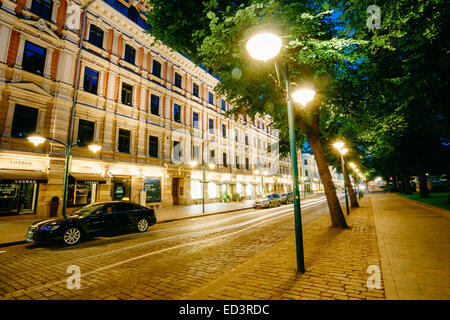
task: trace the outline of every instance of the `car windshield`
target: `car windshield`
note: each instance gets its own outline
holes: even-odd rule
[[[102,204],[92,204],[85,206],[67,215],[70,216],[78,215],[81,216],[86,216],[90,214],[102,206],[104,205]]]

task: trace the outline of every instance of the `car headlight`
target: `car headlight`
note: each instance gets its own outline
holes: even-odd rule
[[[57,224],[53,225],[49,225],[42,228],[42,230],[46,231],[50,231],[55,230],[61,226]]]

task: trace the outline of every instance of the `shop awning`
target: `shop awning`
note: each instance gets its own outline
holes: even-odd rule
[[[105,178],[95,174],[75,173],[70,173],[70,174],[78,183],[87,184],[106,184],[106,182]]]
[[[0,171],[0,183],[4,184],[8,184],[17,183],[15,184],[24,183],[46,183],[48,182],[47,178],[47,174],[41,171],[31,170],[9,170],[5,169]]]

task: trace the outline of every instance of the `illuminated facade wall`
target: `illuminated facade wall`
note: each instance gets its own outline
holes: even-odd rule
[[[288,161],[279,161],[275,152],[267,153],[268,147],[278,141],[278,132],[268,126],[269,118],[245,119],[235,120],[225,117],[225,113],[231,106],[213,91],[218,80],[194,64],[184,56],[161,45],[152,45],[152,36],[146,33],[143,12],[147,9],[143,1],[136,1],[133,5],[121,0],[98,0],[89,7],[81,59],[81,68],[73,131],[74,141],[91,142],[101,145],[103,150],[94,155],[85,145],[73,147],[69,184],[70,211],[77,206],[95,201],[128,200],[148,206],[163,206],[198,203],[196,190],[191,198],[192,180],[202,181],[200,164],[193,168],[189,163],[195,156],[199,162],[217,164],[214,169],[207,168],[207,202],[223,201],[224,193],[232,196],[238,183],[243,186],[241,192],[248,198],[254,197],[260,180],[254,173],[255,168],[270,172],[267,180],[275,191],[286,189],[290,182],[283,168],[290,168]],[[62,199],[64,163],[64,148],[56,143],[48,143],[35,147],[24,138],[31,132],[62,141],[67,141],[74,90],[76,58],[81,31],[68,29],[68,0],[52,1],[47,8],[44,1],[39,2],[40,8],[31,0],[3,1],[0,16],[0,143],[0,193],[10,199],[25,189],[26,199],[8,200],[2,204],[4,212],[15,210],[20,213],[36,212],[40,216],[49,216],[49,202],[54,195]],[[174,160],[173,153],[180,148],[180,162]],[[27,123],[21,133],[17,126],[26,118]],[[283,163],[281,172],[278,164]]]

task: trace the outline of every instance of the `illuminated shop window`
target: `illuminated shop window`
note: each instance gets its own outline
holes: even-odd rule
[[[191,198],[194,199],[201,199],[202,197],[202,184],[201,182],[196,180],[192,180],[191,183]]]

